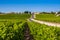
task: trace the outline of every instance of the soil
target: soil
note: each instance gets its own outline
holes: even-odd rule
[[[25,25],[25,29],[24,34],[25,40],[33,40],[33,36],[30,34],[30,30],[27,23],[25,23],[24,27]]]

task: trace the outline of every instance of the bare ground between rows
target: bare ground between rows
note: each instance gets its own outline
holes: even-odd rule
[[[30,30],[28,26],[27,21],[24,26],[25,26],[24,33],[24,40],[33,40],[33,36],[30,34]]]

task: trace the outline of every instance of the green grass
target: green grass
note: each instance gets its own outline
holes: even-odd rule
[[[56,15],[52,14],[36,14],[36,18],[34,19],[45,21],[49,22],[53,22],[60,23],[60,16],[57,17]]]

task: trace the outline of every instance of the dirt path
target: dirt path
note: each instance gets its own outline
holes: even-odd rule
[[[31,36],[30,34],[30,30],[27,23],[25,23],[24,27],[25,25],[25,29],[24,34],[25,40],[33,40],[32,34]]]
[[[47,22],[43,21],[36,20],[34,19],[29,19],[32,21],[42,24],[48,25],[49,26],[60,27],[60,24],[56,23]]]

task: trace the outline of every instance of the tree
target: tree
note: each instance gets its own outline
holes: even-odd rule
[[[1,12],[0,12],[1,15],[3,13]]]
[[[51,14],[55,14],[55,12],[51,11]]]
[[[47,12],[41,12],[41,14],[50,14]]]
[[[24,11],[25,14],[31,14],[31,12],[29,11]]]
[[[0,12],[0,14],[4,14],[6,13]]]
[[[60,14],[60,10],[59,12],[56,14]]]

